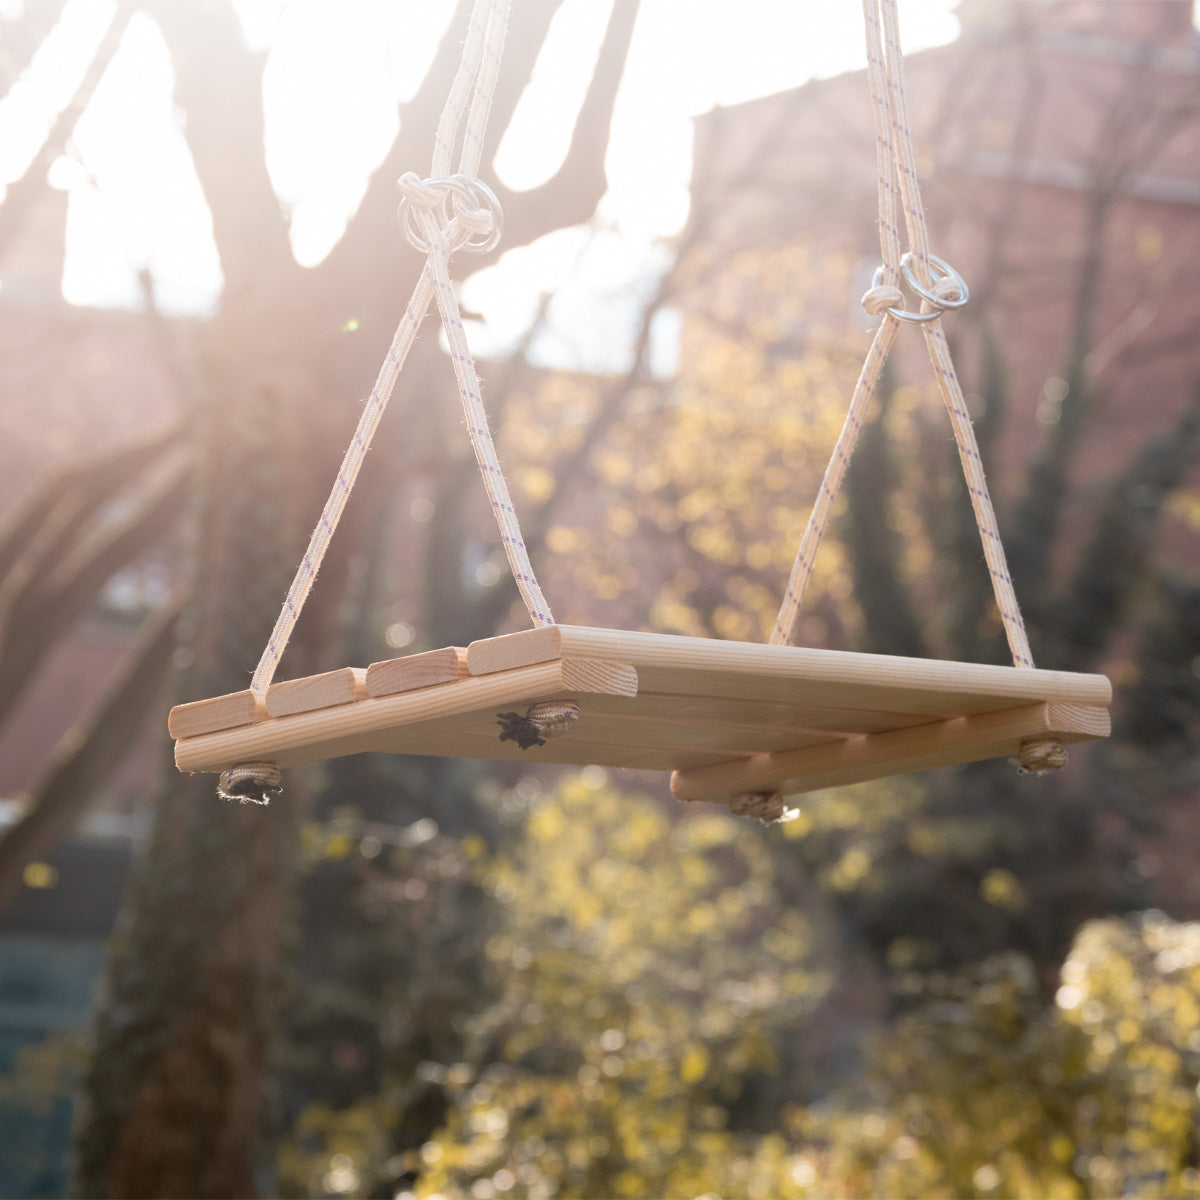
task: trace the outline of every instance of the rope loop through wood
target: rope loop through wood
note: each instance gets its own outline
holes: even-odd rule
[[[272,762],[249,762],[229,768],[220,775],[218,785],[218,796],[226,800],[263,805],[268,804],[272,794],[278,794],[282,789],[282,775],[279,766]]]
[[[798,816],[797,810],[787,808],[782,793],[776,791],[743,793],[730,800],[729,809],[735,815],[754,817],[768,824],[784,823]]]
[[[544,745],[547,739],[557,737],[569,731],[581,716],[581,705],[575,700],[551,700],[538,702],[529,706],[524,713],[510,712],[497,714],[497,723],[502,727],[498,738],[502,742],[509,740],[515,741],[522,750]]]
[[[1068,755],[1064,746],[1059,741],[1044,739],[1033,739],[1021,743],[1018,753],[1018,765],[1020,773],[1039,775],[1063,769],[1068,761]]]

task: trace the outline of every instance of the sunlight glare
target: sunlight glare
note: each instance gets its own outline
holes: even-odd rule
[[[34,54],[29,65],[0,103],[0,182],[9,183],[22,177],[29,168],[60,112],[71,100],[116,10],[114,0],[68,0],[52,30]]]
[[[291,0],[280,19],[264,76],[267,164],[276,193],[290,210],[292,250],[300,264],[311,267],[322,261],[337,242],[362,199],[371,176],[396,138],[398,121],[392,85],[390,46],[403,35],[401,16],[394,5],[380,0],[348,0],[334,7],[323,0]]]
[[[597,62],[613,0],[566,0],[552,20],[532,72],[496,154],[493,167],[501,181],[513,191],[525,191],[541,185],[554,176],[567,156],[576,121]]]
[[[164,311],[198,313],[214,310],[222,280],[209,213],[190,154],[172,107],[174,76],[167,47],[157,24],[144,14],[137,13],[74,132],[71,143],[77,164],[56,163],[56,183],[70,187],[63,293],[69,302],[79,305],[141,307],[141,295],[136,276],[139,269],[149,268],[154,278],[157,300]]]

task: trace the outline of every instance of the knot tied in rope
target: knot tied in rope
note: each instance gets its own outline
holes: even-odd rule
[[[1063,769],[1068,761],[1067,751],[1061,743],[1048,739],[1032,739],[1021,743],[1018,753],[1018,766],[1020,774],[1030,774],[1039,775]]]
[[[250,803],[265,805],[269,803],[271,795],[282,792],[282,775],[278,765],[271,762],[249,762],[229,768],[220,775],[218,786],[218,797],[228,800],[235,800],[243,804]]]
[[[798,815],[798,810],[787,808],[782,794],[776,791],[742,793],[729,801],[729,810],[735,815],[754,817],[767,824],[787,823]]]
[[[433,219],[444,240],[448,253],[461,249],[484,254],[498,245],[503,232],[503,215],[499,200],[483,181],[473,176],[458,174],[445,178],[422,179],[410,170],[399,178],[397,185],[402,197],[397,215],[407,241],[422,254],[430,251],[428,234],[421,229],[421,215]]]
[[[579,718],[582,709],[578,702],[570,700],[553,700],[534,703],[522,714],[511,712],[497,714],[497,722],[501,727],[499,741],[513,740],[523,750],[536,746],[544,745],[547,739],[559,736],[569,731]]]

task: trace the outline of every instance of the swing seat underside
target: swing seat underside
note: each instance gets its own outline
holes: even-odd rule
[[[700,639],[572,626],[551,626],[449,648],[277,684],[262,699],[245,692],[175,707],[169,719],[177,766],[185,772],[216,772],[253,760],[287,766],[366,751],[673,771],[672,790],[680,800],[725,800],[748,791],[795,793],[929,768],[1015,754],[1025,740],[1047,739],[1066,743],[1108,736],[1111,686],[1103,676]],[[543,701],[578,701],[581,715],[565,732],[527,750],[500,738],[500,715]]]

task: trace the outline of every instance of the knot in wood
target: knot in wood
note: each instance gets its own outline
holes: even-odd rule
[[[579,703],[572,700],[553,700],[538,702],[529,706],[524,714],[513,712],[497,714],[498,723],[501,727],[499,741],[514,740],[522,750],[544,745],[546,740],[564,734],[578,719],[582,710]]]
[[[1062,769],[1068,760],[1067,751],[1061,743],[1047,739],[1031,739],[1020,744],[1018,755],[1019,771],[1023,774],[1041,774]]]
[[[755,817],[767,823],[782,822],[789,812],[785,807],[782,793],[777,791],[744,793],[733,798],[729,804],[730,811],[736,815]]]
[[[886,285],[879,285],[871,287],[863,296],[861,302],[864,309],[872,316],[877,316],[882,314],[892,307],[902,308],[904,304],[904,295],[898,286]]]
[[[277,764],[270,762],[249,762],[229,768],[220,775],[218,786],[218,797],[228,800],[236,800],[241,803],[269,804],[271,794],[279,794],[282,790],[282,774]]]

